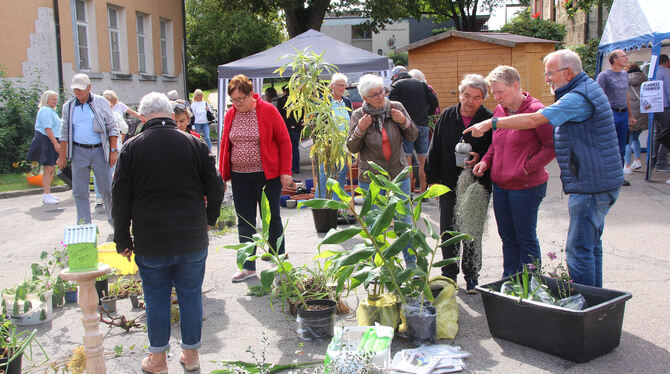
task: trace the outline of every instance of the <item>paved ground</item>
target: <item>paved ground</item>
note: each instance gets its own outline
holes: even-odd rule
[[[667,305],[670,301],[669,249],[670,187],[662,182],[670,176],[656,176],[657,182],[644,182],[642,172],[631,176],[632,186],[623,188],[619,200],[608,215],[604,237],[604,287],[631,292],[634,297],[627,303],[620,346],[607,355],[583,364],[578,364],[503,340],[492,338],[489,332],[480,296],[466,295],[462,289],[459,293],[460,329],[456,339],[442,343],[459,345],[473,354],[467,361],[469,372],[510,372],[625,373],[635,372],[667,373],[670,366],[670,336],[667,332],[670,321]],[[301,342],[294,332],[297,324],[294,319],[271,305],[268,297],[247,296],[248,285],[258,284],[257,280],[239,284],[231,284],[230,277],[235,270],[235,254],[219,247],[238,241],[235,233],[222,236],[211,236],[210,253],[204,287],[204,320],[202,356],[202,372],[208,372],[217,368],[211,361],[228,358],[250,360],[246,348],[253,345],[260,352],[261,333],[265,333],[269,341],[268,361],[287,363],[297,358],[301,361],[323,360],[327,343],[305,343],[303,355],[298,358],[295,353]],[[75,208],[70,191],[55,193],[62,202],[56,206],[42,206],[39,194],[0,200],[0,250],[6,254],[6,266],[0,274],[0,287],[11,286],[25,276],[31,262],[36,261],[41,250],[60,246],[64,226],[75,223]],[[560,250],[565,240],[567,229],[567,197],[561,194],[557,168],[555,162],[549,166],[551,176],[547,196],[541,206],[538,229],[543,253]],[[52,321],[39,327],[38,336],[53,362],[65,358],[81,341],[83,331],[78,308],[71,305],[57,310]],[[146,353],[144,347],[148,342],[145,331],[128,332],[103,326],[105,350],[111,352],[117,344],[125,347],[120,357],[109,354],[107,366],[109,373],[139,373],[139,363]],[[310,212],[282,209],[282,219],[287,222],[287,248],[294,264],[310,264],[321,236],[315,233]],[[502,270],[501,247],[491,210],[485,235],[481,284],[497,280]],[[179,363],[179,327],[172,328],[170,368],[172,373],[184,372]],[[95,210],[94,220],[100,227],[99,243],[109,240],[111,231],[101,210]],[[429,203],[423,211],[437,225],[439,218],[436,203]],[[354,325],[355,316],[338,316],[338,324]],[[131,315],[129,301],[120,301],[120,312]],[[347,299],[354,309],[362,297],[360,293]],[[404,345],[399,341],[394,341],[394,352]],[[259,270],[268,265],[259,262]],[[460,287],[464,287],[463,279],[459,278]],[[304,165],[302,177],[308,167]]]

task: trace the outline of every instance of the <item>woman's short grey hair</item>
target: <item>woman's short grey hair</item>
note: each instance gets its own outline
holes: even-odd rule
[[[170,117],[173,112],[172,106],[169,100],[165,94],[157,92],[151,92],[143,97],[140,102],[139,108],[139,112],[145,117]]]
[[[380,76],[372,74],[366,74],[359,80],[357,88],[359,93],[362,97],[368,97],[371,90],[378,89],[383,89],[383,80]]]
[[[478,74],[466,74],[463,79],[458,86],[459,94],[463,94],[463,93],[467,87],[472,87],[478,89],[482,92],[482,98],[486,99],[488,92],[487,83],[484,77]]]
[[[118,100],[118,98],[116,94],[113,90],[105,90],[102,95],[102,96],[110,102],[117,102]]]
[[[562,69],[563,68],[570,68],[574,74],[578,74],[583,71],[581,59],[578,54],[573,51],[569,49],[562,49],[551,53],[544,57],[543,61],[545,65],[554,58],[558,58],[558,67]]]
[[[344,81],[345,85],[348,83],[348,79],[347,76],[341,73],[334,73],[331,79],[331,84],[333,84],[336,82],[341,80]]]
[[[54,96],[58,96],[58,95],[55,91],[51,90],[45,90],[41,96],[38,106],[38,108],[40,108],[47,105],[47,102],[50,97],[56,95]]]
[[[490,72],[486,78],[486,81],[490,84],[496,82],[503,83],[508,86],[513,86],[513,82],[521,83],[520,73],[514,67],[505,65],[500,65]]]
[[[426,79],[424,74],[418,69],[411,69],[408,73],[411,77],[421,81],[426,83]]]

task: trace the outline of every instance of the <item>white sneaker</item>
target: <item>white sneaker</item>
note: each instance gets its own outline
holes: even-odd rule
[[[631,169],[634,170],[642,168],[642,164],[640,160],[634,160],[633,165],[632,163]]]
[[[665,183],[670,185],[670,180],[666,180],[666,182]]]
[[[59,202],[59,200],[52,194],[43,194],[42,201],[45,204],[58,204]]]
[[[104,202],[102,198],[96,198],[96,207],[101,206],[105,205],[104,204]]]
[[[629,175],[633,174],[631,167],[624,167],[623,170],[623,174],[625,175]]]

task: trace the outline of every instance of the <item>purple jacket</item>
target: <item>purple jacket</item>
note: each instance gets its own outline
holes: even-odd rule
[[[494,131],[492,143],[482,160],[490,167],[491,180],[501,188],[512,190],[519,190],[534,187],[546,182],[548,178],[548,173],[544,168],[555,156],[553,144],[553,127],[549,124],[543,124],[534,129],[523,130],[507,129],[498,129]],[[540,101],[530,96],[527,92],[522,92],[526,96],[517,113],[533,113],[544,107]],[[499,105],[495,108],[494,116],[499,117],[510,116],[509,111]]]

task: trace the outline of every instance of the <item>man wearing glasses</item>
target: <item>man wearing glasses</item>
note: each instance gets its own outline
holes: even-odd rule
[[[626,54],[623,50],[614,50],[609,56],[610,69],[604,71],[599,74],[596,81],[602,88],[610,103],[613,113],[614,120],[623,167],[624,163],[625,147],[628,142],[628,125],[633,125],[636,121],[629,109],[628,86],[628,73],[624,70],[628,64],[628,58]],[[628,167],[623,169],[624,174],[632,174],[632,170]],[[624,186],[630,185],[629,181],[624,181]]]
[[[564,192],[569,195],[569,213],[570,219],[566,244],[566,250],[569,273],[574,282],[602,288],[602,237],[605,217],[617,198],[623,181],[623,175],[614,120],[609,100],[599,85],[582,71],[581,59],[574,51],[564,49],[551,53],[544,58],[545,68],[545,79],[558,100],[552,105],[544,108],[535,113],[521,114],[501,118],[493,117],[468,128],[463,133],[471,132],[475,136],[481,136],[488,130],[497,128],[530,129],[549,122],[554,128],[554,144],[556,156],[561,170],[561,178]]]

